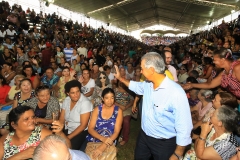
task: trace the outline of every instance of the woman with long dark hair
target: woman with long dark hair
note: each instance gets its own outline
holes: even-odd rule
[[[5,62],[3,65],[3,67],[1,71],[1,72],[5,79],[7,83],[8,84],[9,84],[11,80],[15,77],[16,73],[13,68],[13,65],[10,63]]]
[[[121,109],[117,106],[115,104],[115,94],[113,89],[109,88],[105,88],[102,92],[102,96],[103,104],[95,108],[92,114],[88,128],[89,135],[87,137],[87,141],[90,142],[103,142],[100,146],[93,151],[93,158],[96,158],[102,155],[103,151],[110,145],[115,145],[116,140],[120,132],[123,120],[123,113]]]
[[[56,91],[59,102],[63,102],[63,101],[66,97],[66,95],[64,87],[66,83],[76,78],[73,77],[75,73],[75,71],[70,72],[70,68],[68,67],[64,67],[62,70],[62,77],[60,77],[59,82],[58,80]]]

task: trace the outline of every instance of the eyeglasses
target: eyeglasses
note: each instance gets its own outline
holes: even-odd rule
[[[99,77],[99,79],[106,79],[105,75],[104,77]]]
[[[180,68],[180,70],[187,70],[184,68]]]

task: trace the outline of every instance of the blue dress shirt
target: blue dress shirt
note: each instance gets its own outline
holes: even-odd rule
[[[90,160],[89,156],[87,155],[83,152],[82,151],[69,149],[69,151],[72,157],[72,160]]]
[[[138,82],[130,81],[129,89],[133,91],[139,95],[143,95],[142,116],[141,128],[148,136],[153,137],[159,139],[168,139],[176,136],[176,141],[177,145],[184,146],[190,144],[192,140],[190,136],[192,128],[193,128],[190,110],[186,94],[180,85],[166,77],[165,77],[160,86],[155,89],[153,87],[153,83],[145,81],[143,82]]]

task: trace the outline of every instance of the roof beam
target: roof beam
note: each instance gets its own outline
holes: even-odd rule
[[[125,15],[127,16],[128,15],[127,11],[122,8],[121,6],[117,6],[116,9],[117,9]],[[140,24],[138,20],[133,16],[130,16],[135,22],[136,23],[140,26]],[[128,25],[127,23],[125,29],[128,30]],[[109,2],[112,4],[112,0],[106,0]]]
[[[149,8],[135,12],[119,18],[113,19],[112,22],[114,21],[118,21],[122,19],[126,19],[126,18],[130,17],[143,13],[154,10],[151,8],[153,7]],[[180,14],[182,14],[182,12],[177,11],[169,9],[164,8],[157,6],[156,5],[156,9],[159,10],[166,12],[172,12]],[[209,17],[205,17],[193,15],[184,15],[186,16],[202,19],[209,19]]]
[[[158,16],[158,17],[161,21],[162,19],[165,20],[163,19],[170,21],[175,22],[179,19],[175,19],[163,16]],[[149,17],[142,19],[138,20],[138,22],[143,23],[148,20],[149,20],[153,17]],[[181,21],[182,24],[188,24],[186,25],[193,24],[191,22],[187,22]],[[131,23],[128,24],[131,25],[135,23],[133,22]],[[141,24],[143,25],[145,24]],[[196,25],[198,25],[197,23]]]
[[[184,15],[189,7],[190,6],[190,2],[189,4],[188,2],[181,14],[176,22],[173,27],[174,28],[175,28]]]
[[[135,1],[138,1],[136,0],[123,0],[123,1],[109,5],[95,10],[87,13],[89,15],[99,12],[104,12],[115,8],[118,7],[131,3]]]
[[[148,9],[144,9],[130,14],[126,15],[126,16],[115,19],[111,20],[114,21],[118,21],[122,19],[126,19],[127,17],[131,17],[135,15],[139,14],[152,10],[152,8],[146,8]]]
[[[154,11],[154,17],[155,17],[157,21],[159,21],[159,17],[158,13],[157,8],[156,0],[152,0],[148,1],[150,2],[152,7]]]
[[[239,10],[239,7],[235,5],[233,5],[222,3],[215,2],[203,0],[175,0],[178,1],[183,2],[190,3],[198,5],[206,6],[210,7],[214,7],[219,8],[226,9]]]

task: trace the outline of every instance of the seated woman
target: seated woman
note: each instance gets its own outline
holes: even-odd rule
[[[58,121],[54,121],[52,127],[52,131],[49,130],[40,126],[35,126],[35,119],[34,112],[31,107],[27,106],[22,106],[24,107],[18,107],[14,109],[9,113],[10,133],[5,135],[0,138],[0,159],[14,160],[21,159],[28,159],[32,158],[35,147],[39,144],[41,140],[42,140],[53,132],[58,135],[62,137],[67,141],[69,147],[70,143],[68,138],[63,134],[62,130],[64,126],[63,124],[62,124]]]
[[[0,97],[0,111],[2,107],[5,106],[6,102],[6,100],[8,93],[10,89],[10,86],[8,86],[4,77],[0,74],[0,94],[1,92]]]
[[[201,82],[206,82],[209,77],[211,76],[213,68],[212,59],[213,58],[208,57],[204,57],[203,59],[203,63],[204,67],[203,74],[200,76],[199,76],[198,80]]]
[[[195,129],[201,125],[198,125],[198,121],[200,123],[202,120],[204,116],[211,108],[212,107],[213,93],[211,90],[203,90],[203,89],[199,91],[198,95],[198,99],[200,100],[195,106],[191,108],[191,112],[197,111],[198,112],[197,117],[198,117],[196,123],[194,120],[193,124],[194,124],[193,128]]]
[[[210,117],[210,116],[215,110],[216,109],[220,108],[222,105],[226,105],[234,109],[237,109],[238,105],[238,102],[235,96],[228,92],[218,92],[220,93],[216,94],[214,99],[213,100],[212,106],[205,114],[202,120],[198,121],[194,126],[198,126],[196,125],[200,126],[198,127],[192,131],[192,138],[194,139],[198,138],[198,137],[201,132],[201,127],[200,127],[202,123],[209,121]]]
[[[196,140],[194,150],[188,151],[185,156],[184,160],[198,159],[225,160],[229,159],[236,154],[236,148],[238,144],[232,132],[235,131],[240,130],[238,129],[239,123],[239,117],[238,113],[231,108],[226,106],[221,106],[221,107],[215,110],[211,117],[210,121],[207,122],[202,124],[201,127],[202,128],[201,133],[198,139]]]
[[[12,59],[14,56],[13,55],[7,47],[4,47],[4,52],[2,53],[2,57],[6,63],[7,59]]]
[[[36,117],[35,122],[37,124],[42,124],[49,127],[52,122],[53,122],[52,115],[53,113],[56,114],[57,118],[59,116],[60,108],[59,102],[58,102],[57,98],[50,96],[50,90],[48,86],[44,85],[45,86],[39,86],[35,91],[35,96],[37,97],[34,97],[28,101],[25,105],[30,106],[34,111]]]
[[[35,94],[33,90],[32,89],[32,84],[30,79],[26,78],[22,80],[21,81],[19,85],[20,87],[20,92],[16,93],[14,97],[13,106],[13,108],[20,107],[22,106],[32,98],[35,97]]]
[[[66,61],[64,57],[61,57],[60,60],[59,68],[63,69],[65,67],[65,63]]]
[[[141,69],[142,68],[138,67],[135,69],[135,73],[133,79],[133,80],[139,82],[141,80],[142,72],[141,74]]]
[[[118,87],[114,90],[115,92],[115,101],[116,99],[115,105],[122,109],[123,111],[123,120],[122,137],[122,141],[120,141],[120,145],[123,145],[128,142],[129,139],[130,127],[131,114],[133,102],[134,99],[133,98],[129,93],[128,87],[121,82],[118,82]]]
[[[81,146],[85,140],[86,136],[88,133],[87,128],[92,109],[92,105],[90,101],[81,93],[81,84],[77,80],[73,80],[71,81],[66,83],[64,89],[65,87],[65,92],[67,93],[68,97],[66,97],[62,104],[60,118],[60,122],[65,124],[65,133],[70,140],[71,141],[72,149],[80,150]]]
[[[81,71],[85,70],[83,69],[88,69],[86,64],[85,63],[81,63],[80,66]]]
[[[16,73],[13,69],[13,65],[10,63],[5,62],[2,67],[3,67],[1,71],[1,73],[4,77],[7,83],[8,84],[9,84],[11,80],[15,77]]]
[[[102,99],[101,94],[102,96],[102,91],[106,88],[112,88],[112,85],[111,85],[108,77],[105,72],[100,72],[97,79],[96,78],[95,84],[96,84],[94,88],[94,91],[92,95],[92,100],[91,100],[93,104],[93,106],[94,108],[102,104]]]
[[[22,75],[16,75],[14,78],[14,86],[12,86],[8,94],[7,101],[11,101],[14,100],[14,97],[16,93],[20,91],[20,85],[21,79],[22,81],[25,77]]]
[[[16,93],[20,91],[20,87],[19,85],[21,80],[25,78],[24,77],[23,75],[17,75],[16,77],[15,75],[14,82],[15,80],[15,85],[11,87],[6,98],[6,103],[4,105],[0,105],[0,108],[5,106],[12,105],[13,103],[14,97]]]
[[[80,65],[78,64],[76,59],[74,59],[72,60],[72,64],[71,68],[76,71],[77,74],[79,74],[79,71],[81,73]]]
[[[26,77],[30,79],[32,84],[33,89],[35,89],[40,85],[40,81],[38,77],[34,72],[33,67],[30,65],[25,65],[23,68],[22,74]]]
[[[64,88],[65,84],[70,81],[76,78],[73,77],[75,73],[75,71],[70,72],[70,71],[69,67],[64,67],[62,70],[62,77],[60,77],[59,81],[58,81],[56,89],[57,89],[55,93],[58,93],[57,97],[58,97],[59,102],[63,102],[63,101],[66,97],[65,91]]]
[[[90,73],[88,69],[84,69],[82,70],[82,74],[79,78],[79,82],[80,82],[82,86],[81,91],[84,95],[85,96],[90,100],[91,100],[91,97],[94,91],[95,83],[94,78],[93,80],[90,76]]]
[[[231,107],[233,109],[237,109],[238,105],[238,102],[236,97],[232,94],[228,92],[223,91],[225,92],[220,92],[217,94],[216,94],[214,99],[213,100],[213,105],[211,109],[204,115],[203,120],[202,122],[206,122],[210,119],[210,115],[217,109],[221,107],[223,105],[225,105]]]
[[[23,67],[21,66],[17,66],[15,70],[16,72],[16,76],[10,81],[9,86],[11,87],[15,85],[15,77],[18,75],[22,75],[22,71]]]
[[[104,150],[110,145],[114,145],[115,143],[114,142],[118,136],[120,132],[122,124],[123,118],[123,113],[121,109],[115,105],[114,106],[115,100],[115,94],[112,88],[105,88],[102,93],[103,104],[95,108],[92,114],[88,128],[89,135],[87,137],[87,141],[90,142],[103,142],[102,145],[97,148],[96,149],[93,153],[93,157],[96,158],[101,155]],[[110,135],[106,134],[110,132]]]

